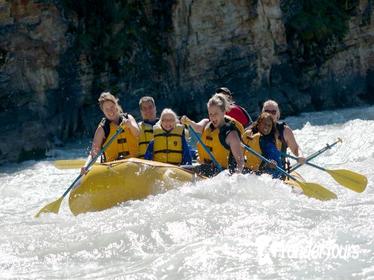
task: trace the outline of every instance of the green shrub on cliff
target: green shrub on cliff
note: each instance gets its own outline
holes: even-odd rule
[[[109,73],[109,81],[102,87],[109,89],[117,83],[129,82],[129,79],[151,80],[150,73],[157,73],[163,65],[160,59],[164,50],[160,34],[155,26],[155,22],[152,19],[152,7],[147,6],[146,1],[106,0],[62,0],[63,2],[65,11],[69,14],[75,14],[77,19],[70,27],[70,31],[75,39],[75,46],[76,52],[85,54],[93,67],[95,74],[100,75],[100,73]]]
[[[74,11],[78,18],[78,25],[71,30],[77,35],[76,47],[81,51],[89,55],[100,69],[108,60],[117,60],[124,56],[129,58],[132,55],[134,42],[138,39],[137,36],[144,37],[144,28],[147,24],[143,20],[143,8],[141,2],[137,1],[131,2],[127,1],[105,0],[82,0],[78,1],[74,0],[64,0],[65,8]]]
[[[283,9],[287,10],[287,5],[296,5],[297,9],[287,18],[286,25],[288,40],[295,49],[293,51],[299,56],[303,57],[305,62],[313,63],[327,57],[332,50],[336,47],[336,43],[342,40],[348,31],[348,21],[353,10],[358,4],[358,0],[300,0],[296,2],[291,0],[283,2]]]

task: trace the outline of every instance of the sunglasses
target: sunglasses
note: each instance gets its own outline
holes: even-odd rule
[[[276,115],[277,111],[278,110],[264,110],[264,112],[274,115]]]

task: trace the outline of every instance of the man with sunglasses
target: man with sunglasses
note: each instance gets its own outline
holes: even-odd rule
[[[276,123],[276,127],[279,134],[277,137],[282,142],[281,152],[285,153],[288,147],[294,155],[298,157],[298,161],[301,165],[305,163],[305,158],[302,153],[296,140],[293,132],[291,128],[284,122],[279,122],[280,116],[280,112],[279,108],[278,103],[273,100],[266,100],[263,105],[262,112],[266,112],[270,114],[273,118],[274,122]],[[284,157],[282,160],[284,161]]]
[[[224,87],[221,87],[216,89],[215,93],[219,94],[220,93],[226,96],[226,98],[230,104],[230,106],[229,111],[225,114],[233,118],[242,124],[244,128],[248,127],[252,122],[252,120],[248,112],[242,107],[236,104],[235,103],[233,99],[233,94],[228,88]]]

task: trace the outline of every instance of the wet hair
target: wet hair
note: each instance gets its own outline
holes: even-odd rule
[[[230,104],[225,95],[221,93],[220,93],[213,95],[209,100],[206,107],[216,106],[220,108],[221,110],[222,111],[226,113],[229,109]]]
[[[147,102],[151,102],[155,108],[155,102],[153,97],[149,96],[144,96],[140,98],[139,103],[139,109],[142,110],[142,104],[146,103]]]
[[[103,110],[103,104],[107,101],[109,101],[115,104],[121,114],[123,112],[122,107],[119,105],[118,100],[119,102],[118,98],[117,98],[109,92],[102,92],[98,100],[101,110]]]
[[[258,117],[255,122],[254,122],[252,127],[255,128],[256,131],[259,131],[258,127],[261,122],[267,120],[265,119],[270,119],[272,123],[272,128],[270,133],[268,134],[272,134],[275,135],[276,129],[276,125],[271,115],[272,114],[270,114],[266,112],[262,112]]]
[[[159,122],[162,123],[163,119],[164,116],[167,115],[173,115],[174,119],[175,119],[175,123],[178,123],[178,118],[176,114],[173,110],[169,108],[165,108],[162,112],[160,116],[160,118]]]

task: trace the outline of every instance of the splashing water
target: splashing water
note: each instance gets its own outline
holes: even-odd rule
[[[287,119],[304,153],[308,155],[341,137],[344,142],[314,159],[315,163],[331,169],[349,169],[363,174],[369,178],[369,185],[363,194],[355,193],[337,184],[328,174],[310,167],[302,167],[298,170],[308,182],[316,182],[335,192],[338,196],[337,200],[321,202],[296,193],[280,181],[272,180],[270,176],[240,175],[228,176],[223,173],[212,179],[192,184],[177,185],[173,190],[138,201],[129,201],[119,206],[101,212],[82,214],[75,217],[70,212],[65,198],[59,215],[47,214],[38,219],[33,217],[42,206],[60,197],[77,175],[79,170],[58,170],[48,161],[31,161],[16,165],[2,166],[0,172],[0,279],[7,279],[275,279],[374,279],[374,194],[373,190],[374,140],[374,107],[330,112],[310,113]],[[81,149],[69,148],[53,151],[60,158],[81,157],[85,154],[83,144]]]

